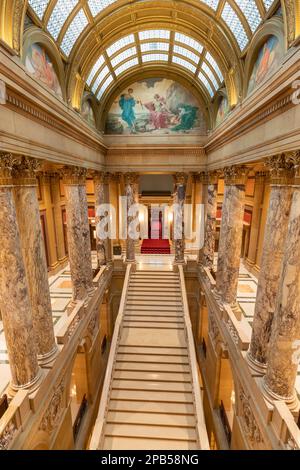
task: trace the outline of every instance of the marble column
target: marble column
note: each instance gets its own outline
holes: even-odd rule
[[[41,376],[41,372],[38,363],[31,309],[28,286],[22,254],[21,243],[14,202],[11,173],[15,159],[11,154],[0,154],[0,230],[1,236],[0,259],[0,305],[12,379],[11,386],[14,391],[22,388],[32,390],[38,386]]]
[[[286,239],[285,244],[278,291],[270,341],[266,374],[264,378],[264,386],[266,397],[275,400],[284,400],[291,410],[298,409],[299,405],[295,388],[295,384],[300,356],[300,151],[289,158],[294,163],[296,172],[295,182],[292,199]]]
[[[104,194],[106,203],[109,204],[110,202],[110,184],[112,180],[113,176],[112,174],[107,172],[104,176]],[[106,260],[108,264],[112,263],[113,258],[112,251],[112,243],[111,234],[104,242],[106,258]],[[109,221],[109,224],[111,224],[111,221]]]
[[[219,172],[212,172],[208,174],[207,196],[206,217],[205,226],[204,245],[202,251],[201,261],[203,266],[211,269],[213,268],[215,248],[216,226],[217,204],[217,200],[218,182]]]
[[[251,366],[259,372],[263,372],[266,366],[272,323],[275,309],[275,305],[279,284],[280,272],[288,224],[292,193],[291,185],[293,176],[292,165],[288,160],[286,155],[283,154],[267,159],[266,164],[270,171],[270,180],[271,184],[270,199],[263,246],[263,251],[257,291],[255,310],[253,321],[252,335],[249,353],[247,357]]]
[[[83,223],[86,223],[86,217],[83,217],[83,205],[86,209],[86,203],[82,202],[82,198],[86,200],[85,190],[79,188],[85,186],[86,178],[86,170],[79,167],[66,166],[61,169],[65,190],[66,206],[67,228],[68,243],[69,259],[73,292],[73,301],[86,299],[90,291],[93,277],[90,255],[85,253],[88,249],[88,244],[83,235],[88,232],[85,228],[83,231]]]
[[[137,173],[127,173],[124,175],[125,183],[125,190],[127,201],[127,229],[126,252],[126,262],[135,262],[135,244],[134,231],[130,228],[131,224],[135,221],[138,214],[133,215],[129,215],[128,212],[131,206],[135,204],[135,195],[134,186],[138,177]]]
[[[57,352],[57,346],[55,342],[47,266],[43,236],[41,227],[39,205],[37,197],[37,183],[36,172],[40,165],[38,161],[32,158],[23,156],[19,160],[15,162],[12,173],[13,177],[15,202],[17,218],[21,242],[22,251],[28,283],[31,306],[33,326],[38,357],[41,364],[46,364],[52,361]]]
[[[255,266],[257,259],[257,251],[259,235],[261,215],[261,207],[266,181],[266,173],[261,171],[255,173],[255,185],[254,196],[252,217],[251,224],[249,245],[247,257],[247,263],[251,266]]]
[[[91,246],[91,236],[89,220],[88,213],[88,206],[86,190],[86,176],[87,172],[83,169],[81,169],[84,176],[80,182],[78,186],[80,207],[81,215],[81,222],[83,245],[83,253],[84,261],[83,265],[84,277],[86,285],[87,290],[90,295],[93,291],[93,271],[92,267]]]
[[[184,173],[176,173],[174,176],[174,184],[175,188],[174,195],[174,201],[176,209],[174,213],[173,226],[174,233],[175,255],[175,264],[183,264],[185,261],[184,255],[185,253],[185,244],[184,221],[184,207],[186,191],[186,187],[188,175]]]
[[[40,183],[40,187],[42,195],[42,203],[45,207],[46,211],[47,231],[48,241],[48,252],[50,267],[51,270],[55,269],[58,265],[58,261],[57,246],[55,228],[52,197],[50,185],[50,173],[44,172],[42,171],[38,173],[38,179]]]
[[[96,227],[100,223],[104,216],[97,215],[97,211],[100,205],[106,204],[104,181],[104,172],[95,171],[93,174],[94,183],[95,201],[95,217]],[[107,260],[105,250],[105,239],[100,238],[97,233],[96,240],[96,244],[98,267],[106,264]]]
[[[223,205],[222,210],[222,217],[217,271],[216,282],[216,290],[221,302],[230,304],[238,318],[240,317],[240,310],[236,302],[242,243],[245,195],[245,186],[247,178],[248,170],[246,166],[231,166],[224,169],[225,188]]]
[[[60,187],[60,177],[58,173],[52,173],[50,181],[51,187],[51,191],[53,206],[53,212],[55,229],[56,237],[56,242],[58,261],[62,261],[66,258],[64,236],[63,221],[61,204]]]

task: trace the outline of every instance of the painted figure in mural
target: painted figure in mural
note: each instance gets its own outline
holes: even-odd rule
[[[179,131],[187,131],[193,128],[197,117],[198,108],[194,106],[192,106],[188,104],[181,104],[178,108],[178,124],[174,127],[170,129],[174,132]]]
[[[29,71],[34,77],[42,82],[46,85],[59,96],[62,97],[62,93],[58,78],[54,70],[53,64],[51,62],[44,49],[37,44],[33,44],[29,49],[26,58],[26,66]]]
[[[168,115],[171,114],[167,107],[166,101],[164,97],[160,96],[161,95],[155,93],[153,101],[144,104],[145,108],[149,110],[150,113],[149,122],[155,129],[163,129],[168,128]]]
[[[279,41],[275,36],[271,36],[264,44],[260,50],[255,64],[253,68],[252,74],[249,83],[248,92],[254,91],[255,87],[262,83],[265,78],[270,71],[275,69],[279,64],[279,60],[282,54],[281,47]]]
[[[119,105],[122,110],[122,118],[128,125],[132,133],[136,132],[135,128],[135,124],[136,118],[134,110],[135,106],[140,102],[134,98],[133,93],[133,89],[129,88],[127,94],[123,94],[120,96]]]

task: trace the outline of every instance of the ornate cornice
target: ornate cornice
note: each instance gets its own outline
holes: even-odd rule
[[[224,168],[224,177],[225,183],[227,186],[234,185],[242,185],[242,186],[246,184],[247,178],[249,172],[249,168],[247,166],[243,165],[233,165]]]
[[[269,171],[270,177],[270,183],[274,185],[288,185],[292,184],[294,176],[294,167],[291,158],[294,154],[285,153],[281,153],[281,154],[266,158],[265,165]]]
[[[173,175],[175,185],[178,186],[186,185],[188,178],[188,174],[183,172],[178,172]]]
[[[82,167],[74,166],[64,166],[60,171],[61,177],[62,175],[63,183],[66,185],[75,185],[73,186],[81,185],[85,185],[86,183],[87,169]]]

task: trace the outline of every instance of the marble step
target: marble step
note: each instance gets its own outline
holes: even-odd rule
[[[178,393],[184,392],[184,393],[188,392],[192,392],[192,387],[191,383],[179,382],[173,383],[175,382],[167,382],[145,381],[120,379],[119,379],[113,378],[112,385],[112,390],[131,390],[138,391],[136,390],[149,391],[154,391],[161,392],[159,391],[170,392],[180,392]]]
[[[191,383],[191,377],[189,373],[183,374],[176,374],[169,372],[151,372],[139,371],[141,372],[133,371],[119,371],[115,370],[113,375],[114,379],[121,380],[126,380],[151,381],[162,382]]]
[[[173,392],[158,390],[151,390],[151,402],[177,403],[193,404],[193,394],[190,392]],[[142,401],[149,401],[150,396],[149,395],[150,390],[133,390],[115,389],[111,389],[111,399],[121,400]]]
[[[107,417],[106,422],[110,424],[114,423],[123,424],[147,425],[160,426],[165,426],[191,428],[195,428],[196,424],[194,417],[189,415],[180,415],[161,413],[130,412],[122,411],[109,411]]]
[[[140,311],[138,312],[144,311],[148,311],[152,312],[153,311],[153,307],[148,305],[142,305],[138,306],[130,305],[131,306],[126,306],[125,311],[125,312],[129,312]],[[171,305],[167,306],[160,306],[159,310],[154,310],[157,312],[169,312],[169,313],[173,312],[177,312],[183,314],[182,305],[177,306]]]
[[[164,413],[180,415],[185,415],[194,416],[194,405],[185,403],[170,403],[146,401],[113,400],[112,398],[109,403],[109,411],[120,411],[137,412],[150,413],[148,414]]]
[[[158,364],[162,363],[179,364],[189,365],[189,358],[186,356],[177,356],[161,355],[157,355],[154,357],[151,355],[136,355],[134,358],[131,354],[117,353],[116,360],[120,362],[123,361],[127,362],[152,363]]]
[[[170,362],[162,363],[138,362],[121,362],[117,361],[115,364],[115,370],[122,371],[140,371],[144,372],[147,371],[156,372],[160,372],[164,371],[171,372],[178,374],[183,373],[190,373],[190,368],[188,364],[168,363]]]
[[[163,323],[173,323],[175,322],[179,324],[184,324],[184,321],[182,316],[161,316],[163,315],[157,316],[156,314],[155,319],[151,315],[147,316],[141,315],[131,315],[127,314],[125,315],[124,316],[124,322],[132,321],[135,322],[149,322],[153,323],[154,322],[158,324]]]
[[[137,436],[140,438],[157,439],[180,440],[196,442],[197,438],[196,430],[192,428],[178,428],[162,426],[154,426],[127,424],[106,424],[105,429],[105,436],[120,436],[125,437],[132,436]]]
[[[197,445],[195,442],[185,441],[171,440],[163,439],[165,440],[155,439],[146,439],[135,436],[131,437],[121,437],[105,437],[103,446],[103,450],[169,450],[197,450]]]
[[[140,347],[130,346],[125,344],[119,343],[118,353],[136,354],[151,355],[160,355],[183,356],[188,356],[188,350],[186,347],[178,348],[173,348],[155,347],[149,346],[145,347],[139,346]]]

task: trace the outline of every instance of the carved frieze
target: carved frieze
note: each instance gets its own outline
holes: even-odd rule
[[[13,420],[11,420],[6,426],[0,436],[0,450],[8,450],[10,445],[14,438],[17,432],[17,428]]]
[[[64,406],[64,401],[65,383],[64,378],[58,385],[55,390],[47,409],[43,416],[43,417],[39,426],[39,429],[46,432],[50,434],[56,429],[60,421],[61,417],[62,410]]]
[[[260,430],[251,408],[250,401],[249,397],[246,394],[241,387],[239,394],[240,403],[241,407],[240,417],[243,429],[251,447],[256,448],[258,445],[263,443],[264,441]]]

